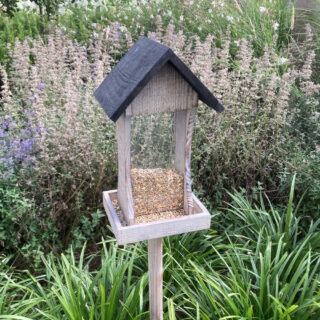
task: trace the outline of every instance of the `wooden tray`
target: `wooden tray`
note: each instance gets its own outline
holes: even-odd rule
[[[117,240],[118,244],[122,245],[140,241],[153,239],[200,230],[204,230],[210,228],[210,222],[211,216],[207,210],[197,197],[193,193],[194,212],[192,215],[187,215],[172,219],[169,219],[146,223],[127,226],[123,226],[112,203],[112,199],[117,198],[117,190],[103,191],[103,204],[113,231]]]

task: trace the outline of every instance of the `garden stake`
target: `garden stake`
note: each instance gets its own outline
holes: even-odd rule
[[[163,289],[162,285],[163,281],[163,276],[162,253],[162,238],[158,238],[156,239],[152,239],[148,240],[148,257],[149,279],[149,293],[150,315],[150,320],[162,320],[163,318],[162,312],[163,306],[163,300],[162,293]]]
[[[163,320],[163,289],[162,238],[168,236],[210,228],[210,214],[198,198],[193,194],[191,186],[191,147],[195,113],[199,100],[219,112],[224,111],[223,107],[215,97],[181,60],[166,46],[146,38],[141,37],[110,73],[95,92],[95,96],[111,120],[116,121],[116,131],[118,151],[118,189],[103,192],[103,204],[113,231],[119,245],[148,240],[149,293],[150,315],[150,320]],[[174,157],[173,161],[174,169],[170,169],[153,167],[149,168],[132,168],[131,155],[131,120],[138,116],[166,112],[174,113]]]

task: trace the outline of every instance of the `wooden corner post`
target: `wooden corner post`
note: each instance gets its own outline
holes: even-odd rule
[[[148,258],[149,280],[149,302],[150,316],[150,320],[163,320],[163,296],[162,298],[163,290],[163,272],[162,249],[162,238],[148,240]]]
[[[130,154],[131,132],[131,117],[123,113],[117,121],[116,124],[116,134],[118,142],[118,194],[119,204],[122,211],[125,219],[128,225],[134,225],[134,212],[132,195],[131,172],[131,158]]]
[[[174,126],[175,124],[175,152],[174,165],[177,171],[184,175],[184,209],[187,214],[193,214],[193,197],[191,185],[191,151],[192,139],[194,123],[194,119],[197,103],[196,99],[192,107],[188,109],[182,110],[176,110],[175,113]]]

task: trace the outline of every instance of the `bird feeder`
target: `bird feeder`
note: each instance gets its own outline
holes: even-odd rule
[[[190,164],[192,137],[195,113],[199,100],[219,112],[224,111],[223,107],[213,95],[182,61],[177,57],[169,47],[143,37],[141,37],[113,69],[95,92],[95,96],[111,120],[116,123],[116,131],[118,151],[118,189],[103,192],[103,203],[112,229],[119,244],[125,244],[148,240],[150,301],[150,319],[155,320],[162,319],[162,237],[200,230],[208,229],[210,225],[210,214],[198,198],[193,194],[191,184],[191,168]],[[134,168],[132,161],[132,130],[133,122],[137,117],[162,114],[172,114],[173,123],[172,156],[171,164],[173,168]],[[143,151],[140,160],[144,160]],[[146,124],[144,130],[149,130]],[[139,158],[139,152],[135,156]]]

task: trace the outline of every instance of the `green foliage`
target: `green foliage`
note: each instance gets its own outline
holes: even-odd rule
[[[231,194],[233,200],[226,212],[216,213],[212,218],[212,230],[199,233],[189,233],[164,239],[164,319],[233,319],[317,320],[320,315],[320,291],[319,220],[312,224],[305,233],[301,227],[299,216],[299,206],[294,206],[294,180],[285,212],[264,201],[262,194],[254,202],[237,192]],[[43,271],[36,277],[28,273],[14,272],[9,268],[7,259],[3,258],[0,264],[0,319],[8,319],[20,316],[29,319],[111,320],[144,319],[149,318],[148,295],[147,252],[145,243],[126,246],[122,248],[118,247],[112,239],[102,242],[102,252],[90,256],[86,255],[84,246],[79,254],[75,254],[71,248],[70,253],[57,258],[53,255],[43,258]],[[219,214],[225,217],[221,220],[217,219]]]
[[[319,268],[320,264],[319,247],[319,220],[311,224],[309,229],[306,233],[301,229],[298,215],[299,205],[294,209],[293,195],[294,185],[293,179],[289,200],[284,215],[268,202],[268,210],[261,195],[259,203],[254,204],[239,193],[231,194],[233,201],[226,215],[226,239],[230,245],[223,250],[213,245],[214,255],[220,258],[218,269],[216,260],[207,259],[204,263],[189,261],[188,268],[184,266],[177,270],[175,276],[176,283],[181,287],[186,305],[181,308],[184,315],[183,319],[226,319],[230,318],[251,319],[318,319],[320,315],[319,302]]]
[[[5,8],[5,12],[6,12],[11,16],[12,16],[15,9],[16,9],[18,0],[1,0],[0,3],[0,5],[1,5]],[[1,6],[0,7],[0,9],[2,9]]]
[[[59,4],[63,2],[63,0],[30,0],[39,6],[45,8],[46,13],[48,17],[49,17],[55,13],[57,13],[56,12],[58,8]]]
[[[316,94],[310,101],[301,91],[296,90],[292,96],[290,107],[289,126],[290,140],[283,148],[291,154],[291,158],[286,162],[286,169],[280,174],[281,180],[281,189],[288,189],[290,183],[289,178],[294,172],[298,173],[297,177],[296,188],[299,196],[303,196],[302,209],[301,214],[312,219],[318,219],[320,216],[320,102],[320,95]],[[306,225],[309,222],[305,221]]]
[[[254,45],[257,55],[261,55],[266,44],[273,47],[276,43],[279,47],[288,45],[289,40],[291,21],[293,13],[293,8],[287,0],[279,0],[270,2],[262,1],[208,1],[154,1],[131,1],[108,1],[104,6],[94,7],[94,0],[83,6],[76,6],[72,4],[65,6],[66,14],[59,16],[59,22],[68,29],[74,30],[81,39],[86,39],[87,31],[81,35],[79,28],[91,29],[93,24],[97,24],[102,27],[111,22],[117,21],[128,28],[136,38],[144,30],[151,32],[156,31],[159,16],[166,26],[170,23],[174,24],[177,29],[181,30],[188,36],[198,34],[203,39],[208,35],[214,35],[217,40],[229,29],[233,40],[245,38],[250,39]],[[274,36],[278,36],[278,41],[274,43]]]
[[[4,35],[0,30],[0,40],[13,44],[17,36],[21,41],[27,36],[37,37],[46,34],[49,26],[48,18],[55,25],[61,26],[67,33],[71,33],[73,38],[82,43],[86,43],[100,30],[115,22],[120,22],[122,26],[130,30],[134,39],[143,33],[156,31],[159,24],[159,19],[163,20],[163,25],[174,24],[178,30],[182,30],[188,37],[197,34],[203,39],[208,35],[214,35],[216,42],[220,45],[221,37],[229,29],[232,41],[246,38],[252,43],[257,55],[262,55],[265,45],[272,47],[276,45],[279,50],[287,46],[291,32],[290,27],[293,14],[293,8],[287,0],[279,0],[268,2],[261,0],[257,1],[253,0],[247,1],[241,0],[228,2],[220,1],[192,1],[188,4],[182,1],[149,1],[136,3],[135,1],[107,1],[97,5],[95,0],[76,4],[71,1],[63,4],[61,0],[33,0],[36,4],[44,8],[47,15],[40,15],[34,11],[18,10],[11,10],[11,17],[7,17],[4,13],[0,13],[2,22],[5,30]],[[3,64],[7,56],[5,46],[0,46],[0,63]],[[60,3],[60,14],[56,14]],[[261,12],[261,8],[265,7],[266,11]],[[231,49],[235,53],[236,45]],[[9,1],[15,8],[14,1]]]
[[[23,316],[27,319],[67,319],[80,320],[84,319],[101,320],[112,320],[141,319],[146,316],[147,302],[147,273],[136,269],[134,263],[138,256],[136,248],[126,250],[118,250],[117,246],[112,243],[108,249],[104,243],[102,253],[89,259],[84,258],[85,246],[81,252],[79,259],[77,260],[72,250],[69,256],[62,255],[58,262],[51,254],[47,259],[43,259],[45,267],[45,275],[34,277],[29,273],[29,277],[22,277],[10,275],[5,270],[0,273],[0,306],[1,314],[0,319],[10,319],[10,315]],[[89,269],[93,263],[97,266],[97,270],[92,272]],[[11,291],[16,288],[15,294]],[[15,281],[11,280],[13,276]]]
[[[11,48],[15,45],[16,38],[23,42],[26,37],[36,38],[39,37],[41,28],[41,21],[40,17],[37,13],[31,12],[19,11],[15,11],[11,17],[9,17],[0,12],[0,64],[9,64],[11,60],[10,59],[8,51],[8,47]],[[45,25],[48,26],[45,18],[44,20]],[[47,30],[47,26],[45,29]]]
[[[19,186],[19,178],[14,173],[8,174],[1,165],[0,172],[0,246],[8,254],[13,254],[22,261],[32,261],[36,264],[40,263],[38,255],[44,252],[48,252],[57,237],[57,230],[50,218],[44,215],[40,215],[35,211],[36,207],[33,200],[27,199]]]
[[[12,250],[18,248],[19,239],[21,236],[20,232],[21,222],[23,220],[24,216],[31,204],[28,200],[22,197],[19,188],[15,186],[17,179],[12,175],[5,180],[1,177],[5,174],[1,169],[0,174],[0,232],[1,246]]]

